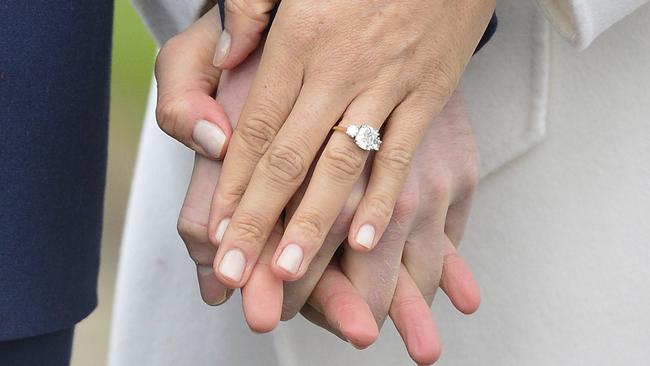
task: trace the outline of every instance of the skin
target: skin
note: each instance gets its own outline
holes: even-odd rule
[[[468,314],[477,309],[479,301],[478,290],[467,267],[454,251],[463,231],[476,178],[476,152],[463,109],[462,98],[455,96],[437,119],[432,120],[421,145],[414,154],[415,163],[397,200],[396,209],[391,212],[392,219],[375,252],[365,254],[344,249],[342,257],[331,260],[334,252],[344,240],[367,186],[371,161],[365,167],[325,240],[326,244],[303,280],[285,284],[284,299],[282,281],[274,274],[272,258],[286,228],[286,223],[299,208],[311,181],[306,180],[288,204],[287,213],[276,222],[248,284],[242,289],[244,312],[251,328],[260,332],[269,331],[278,323],[281,311],[286,320],[301,310],[308,319],[363,349],[376,340],[378,329],[389,314],[403,337],[410,354],[417,363],[429,364],[439,357],[440,347],[429,307],[439,283],[459,310]],[[236,121],[250,88],[260,54],[251,56],[234,72],[214,77],[217,72],[205,58],[215,50],[205,45],[216,39],[209,31],[219,15],[213,10],[163,48],[157,62],[157,75],[159,83],[159,111],[161,101],[172,100],[191,106],[192,114],[206,115],[217,109],[218,124],[230,124],[227,116]],[[229,292],[217,279],[210,268],[217,249],[208,234],[210,203],[204,198],[212,196],[221,168],[221,163],[197,155],[191,182],[178,222],[178,228],[192,258],[197,264],[197,271],[202,297],[208,304],[218,304],[226,300]],[[216,102],[206,100],[213,93],[220,76],[220,91]],[[418,202],[436,203],[419,206]],[[385,279],[378,284],[377,278]]]
[[[210,237],[219,246],[214,265],[217,275],[221,282],[232,288],[241,287],[247,282],[277,220],[292,197],[304,181],[312,162],[316,161],[313,174],[303,198],[286,227],[269,264],[273,273],[283,280],[291,281],[302,277],[321,246],[362,172],[369,153],[358,148],[344,133],[329,134],[332,128],[341,119],[340,125],[367,123],[377,128],[384,126],[382,147],[374,157],[368,185],[350,225],[348,237],[351,248],[367,251],[357,235],[364,224],[373,230],[370,247],[374,247],[390,222],[393,210],[424,132],[449,99],[493,12],[494,1],[427,1],[394,2],[389,0],[348,2],[344,0],[322,1],[285,0],[281,3],[266,42],[259,68],[232,138],[213,200],[210,221]],[[278,261],[284,250],[291,244],[300,249],[295,268],[279,265]],[[235,252],[243,258],[243,270],[226,273]],[[214,236],[223,219],[231,221],[220,241]]]

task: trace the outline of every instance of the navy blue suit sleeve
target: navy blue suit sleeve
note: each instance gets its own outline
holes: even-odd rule
[[[86,0],[2,0],[0,4],[0,341],[36,335],[72,327],[96,307],[96,287],[99,259],[107,146],[110,53],[113,5],[111,0],[92,1]]]

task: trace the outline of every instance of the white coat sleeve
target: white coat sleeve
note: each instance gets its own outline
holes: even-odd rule
[[[166,42],[171,37],[181,32],[194,22],[208,6],[212,6],[217,1],[205,0],[131,0],[136,10],[139,14],[159,46]],[[217,24],[214,26],[221,26]]]
[[[559,33],[563,36],[575,47],[581,50],[586,48],[604,31],[649,1],[650,0],[536,0],[549,20]]]

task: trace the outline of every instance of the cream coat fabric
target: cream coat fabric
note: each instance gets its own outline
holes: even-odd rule
[[[587,50],[579,54],[554,34],[549,34],[531,1],[499,1],[500,28],[492,42],[472,61],[462,85],[470,105],[473,127],[482,150],[484,180],[480,183],[462,251],[472,267],[482,288],[483,302],[479,313],[467,319],[453,312],[443,295],[438,297],[433,308],[445,344],[441,365],[645,365],[649,363],[650,301],[650,111],[646,89],[650,82],[650,7],[644,7],[604,34]],[[127,217],[118,282],[110,354],[110,366],[150,365],[302,365],[410,365],[400,339],[390,324],[385,325],[378,343],[362,353],[299,318],[283,324],[270,335],[252,335],[244,324],[238,296],[219,309],[206,306],[200,300],[193,266],[175,230],[175,222],[191,171],[192,153],[159,131],[154,121],[152,96],[149,103]]]
[[[555,25],[559,32],[571,42],[576,48],[584,49],[599,35],[615,23],[631,13],[642,5],[648,2],[647,0],[537,0],[551,22]]]

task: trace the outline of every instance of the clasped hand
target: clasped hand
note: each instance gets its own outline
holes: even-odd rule
[[[226,300],[229,288],[243,287],[244,309],[248,323],[256,330],[269,330],[276,324],[283,306],[286,319],[300,310],[311,319],[363,348],[376,339],[376,328],[390,312],[414,359],[429,362],[437,353],[434,328],[428,307],[442,274],[442,286],[460,311],[471,312],[478,306],[478,294],[468,270],[455,254],[468,213],[470,198],[477,179],[476,152],[458,94],[447,104],[460,74],[484,28],[469,25],[488,21],[491,7],[460,2],[449,5],[418,1],[399,6],[387,1],[345,7],[346,15],[335,14],[323,2],[284,1],[272,27],[254,79],[259,54],[248,57],[242,66],[221,80],[217,102],[211,97],[222,75],[210,63],[219,34],[216,8],[162,48],[156,68],[159,87],[158,120],[164,130],[208,158],[197,157],[192,180],[179,221],[179,230],[197,267],[202,295],[206,302],[214,304]],[[371,159],[344,134],[329,132],[339,119],[343,123],[369,123],[378,128],[384,124],[384,145]],[[222,66],[249,54],[237,44],[238,32],[231,30],[217,55]],[[453,25],[466,33],[451,38],[439,30]],[[346,237],[349,248],[334,260],[330,260]],[[354,32],[349,23],[363,19],[367,26]],[[442,17],[439,6],[451,13],[463,13],[465,17]],[[222,158],[230,141],[222,170],[212,158]],[[228,116],[239,123],[232,137]],[[286,282],[283,302],[282,281],[303,278],[300,282]],[[424,338],[413,334],[425,328]],[[307,33],[295,31],[307,27]]]

